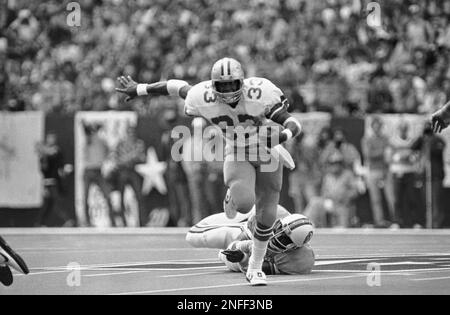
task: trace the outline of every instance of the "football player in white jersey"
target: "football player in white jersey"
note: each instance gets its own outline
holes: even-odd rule
[[[13,276],[10,268],[12,268],[19,272],[23,274],[28,274],[29,272],[28,268],[26,264],[22,258],[10,247],[2,237],[0,237],[0,283],[6,286],[10,286],[13,282]]]
[[[165,95],[177,96],[185,99],[185,111],[187,115],[203,117],[211,123],[220,127],[226,140],[224,168],[224,177],[228,192],[224,202],[224,209],[228,217],[233,218],[237,212],[248,213],[256,204],[256,226],[254,230],[254,240],[246,277],[251,285],[267,285],[266,277],[262,270],[262,266],[276,216],[276,211],[282,184],[282,163],[273,158],[268,151],[271,147],[284,142],[300,134],[301,124],[287,112],[288,102],[281,90],[268,80],[263,78],[244,78],[244,72],[240,63],[233,58],[223,58],[216,62],[212,68],[210,80],[191,86],[186,81],[172,80],[150,84],[138,84],[129,77],[123,76],[117,79],[123,87],[116,90],[127,95],[129,100],[137,96],[150,95],[150,96]],[[283,126],[282,132],[273,128],[267,129],[269,125]]]
[[[432,121],[433,129],[435,133],[439,133],[450,125],[450,102],[447,102],[442,108],[435,112],[432,116]]]
[[[305,216],[298,214],[290,214],[283,206],[278,205],[277,212],[277,218],[263,264],[263,271],[267,274],[306,274],[311,272],[315,262],[314,252],[309,244],[314,231],[311,221]],[[212,215],[204,219],[191,228],[186,236],[186,241],[195,248],[213,248],[222,249],[219,253],[219,259],[224,262],[231,271],[246,272],[248,265],[248,259],[251,254],[252,240],[252,233],[255,223],[255,208],[247,214],[239,214],[233,219],[229,219],[222,213]]]

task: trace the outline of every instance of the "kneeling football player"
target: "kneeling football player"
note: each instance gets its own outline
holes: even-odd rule
[[[13,276],[10,268],[12,268],[19,272],[24,274],[28,274],[29,272],[28,268],[26,264],[22,258],[10,247],[2,237],[0,237],[0,283],[6,286],[10,286],[13,282]]]
[[[314,231],[312,224],[308,218],[299,214],[291,214],[279,204],[277,210],[277,218],[263,264],[263,271],[267,274],[307,274],[311,272],[315,262],[314,252],[309,244]],[[220,248],[219,259],[224,262],[231,271],[246,272],[252,247],[252,230],[255,224],[255,213],[254,209],[247,214],[240,214],[233,219],[228,219],[224,213],[220,213],[207,217],[190,229],[186,237],[187,242],[194,247],[205,248]]]

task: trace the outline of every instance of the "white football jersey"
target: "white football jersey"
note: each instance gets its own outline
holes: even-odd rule
[[[244,80],[242,96],[239,102],[235,108],[220,102],[213,92],[211,81],[204,81],[192,87],[188,93],[185,102],[185,111],[187,115],[203,117],[213,124],[219,126],[222,130],[228,145],[235,147],[249,147],[257,144],[257,133],[258,127],[271,124],[270,119],[275,112],[279,113],[283,110],[287,110],[288,103],[281,90],[270,81],[264,78],[252,77]]]

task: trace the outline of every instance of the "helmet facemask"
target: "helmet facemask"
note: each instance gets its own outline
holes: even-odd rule
[[[240,63],[236,59],[226,57],[217,61],[213,66],[211,73],[212,89],[214,94],[219,102],[235,107],[241,99],[244,85],[244,72]]]
[[[281,221],[279,219],[274,226],[273,231],[273,236],[271,239],[270,249],[277,252],[283,252],[294,249],[299,248],[292,240],[289,236],[290,232],[291,232],[290,229],[289,225],[285,226],[283,226]]]
[[[218,100],[224,103],[229,105],[236,104],[240,101],[242,94],[243,84],[243,80],[229,80],[231,81],[213,80],[213,93],[217,96]]]
[[[293,214],[276,221],[273,228],[273,235],[270,240],[269,249],[279,253],[297,249],[302,247],[305,244],[309,242],[313,234],[313,227],[311,221],[305,216],[298,214]]]

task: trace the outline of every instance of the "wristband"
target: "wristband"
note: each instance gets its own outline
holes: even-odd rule
[[[286,137],[286,141],[287,141],[293,138],[293,134],[291,130],[290,129],[286,129],[282,131],[282,135],[283,133]]]
[[[147,88],[147,84],[138,84],[137,87],[136,91],[138,96],[143,96],[148,95]]]

